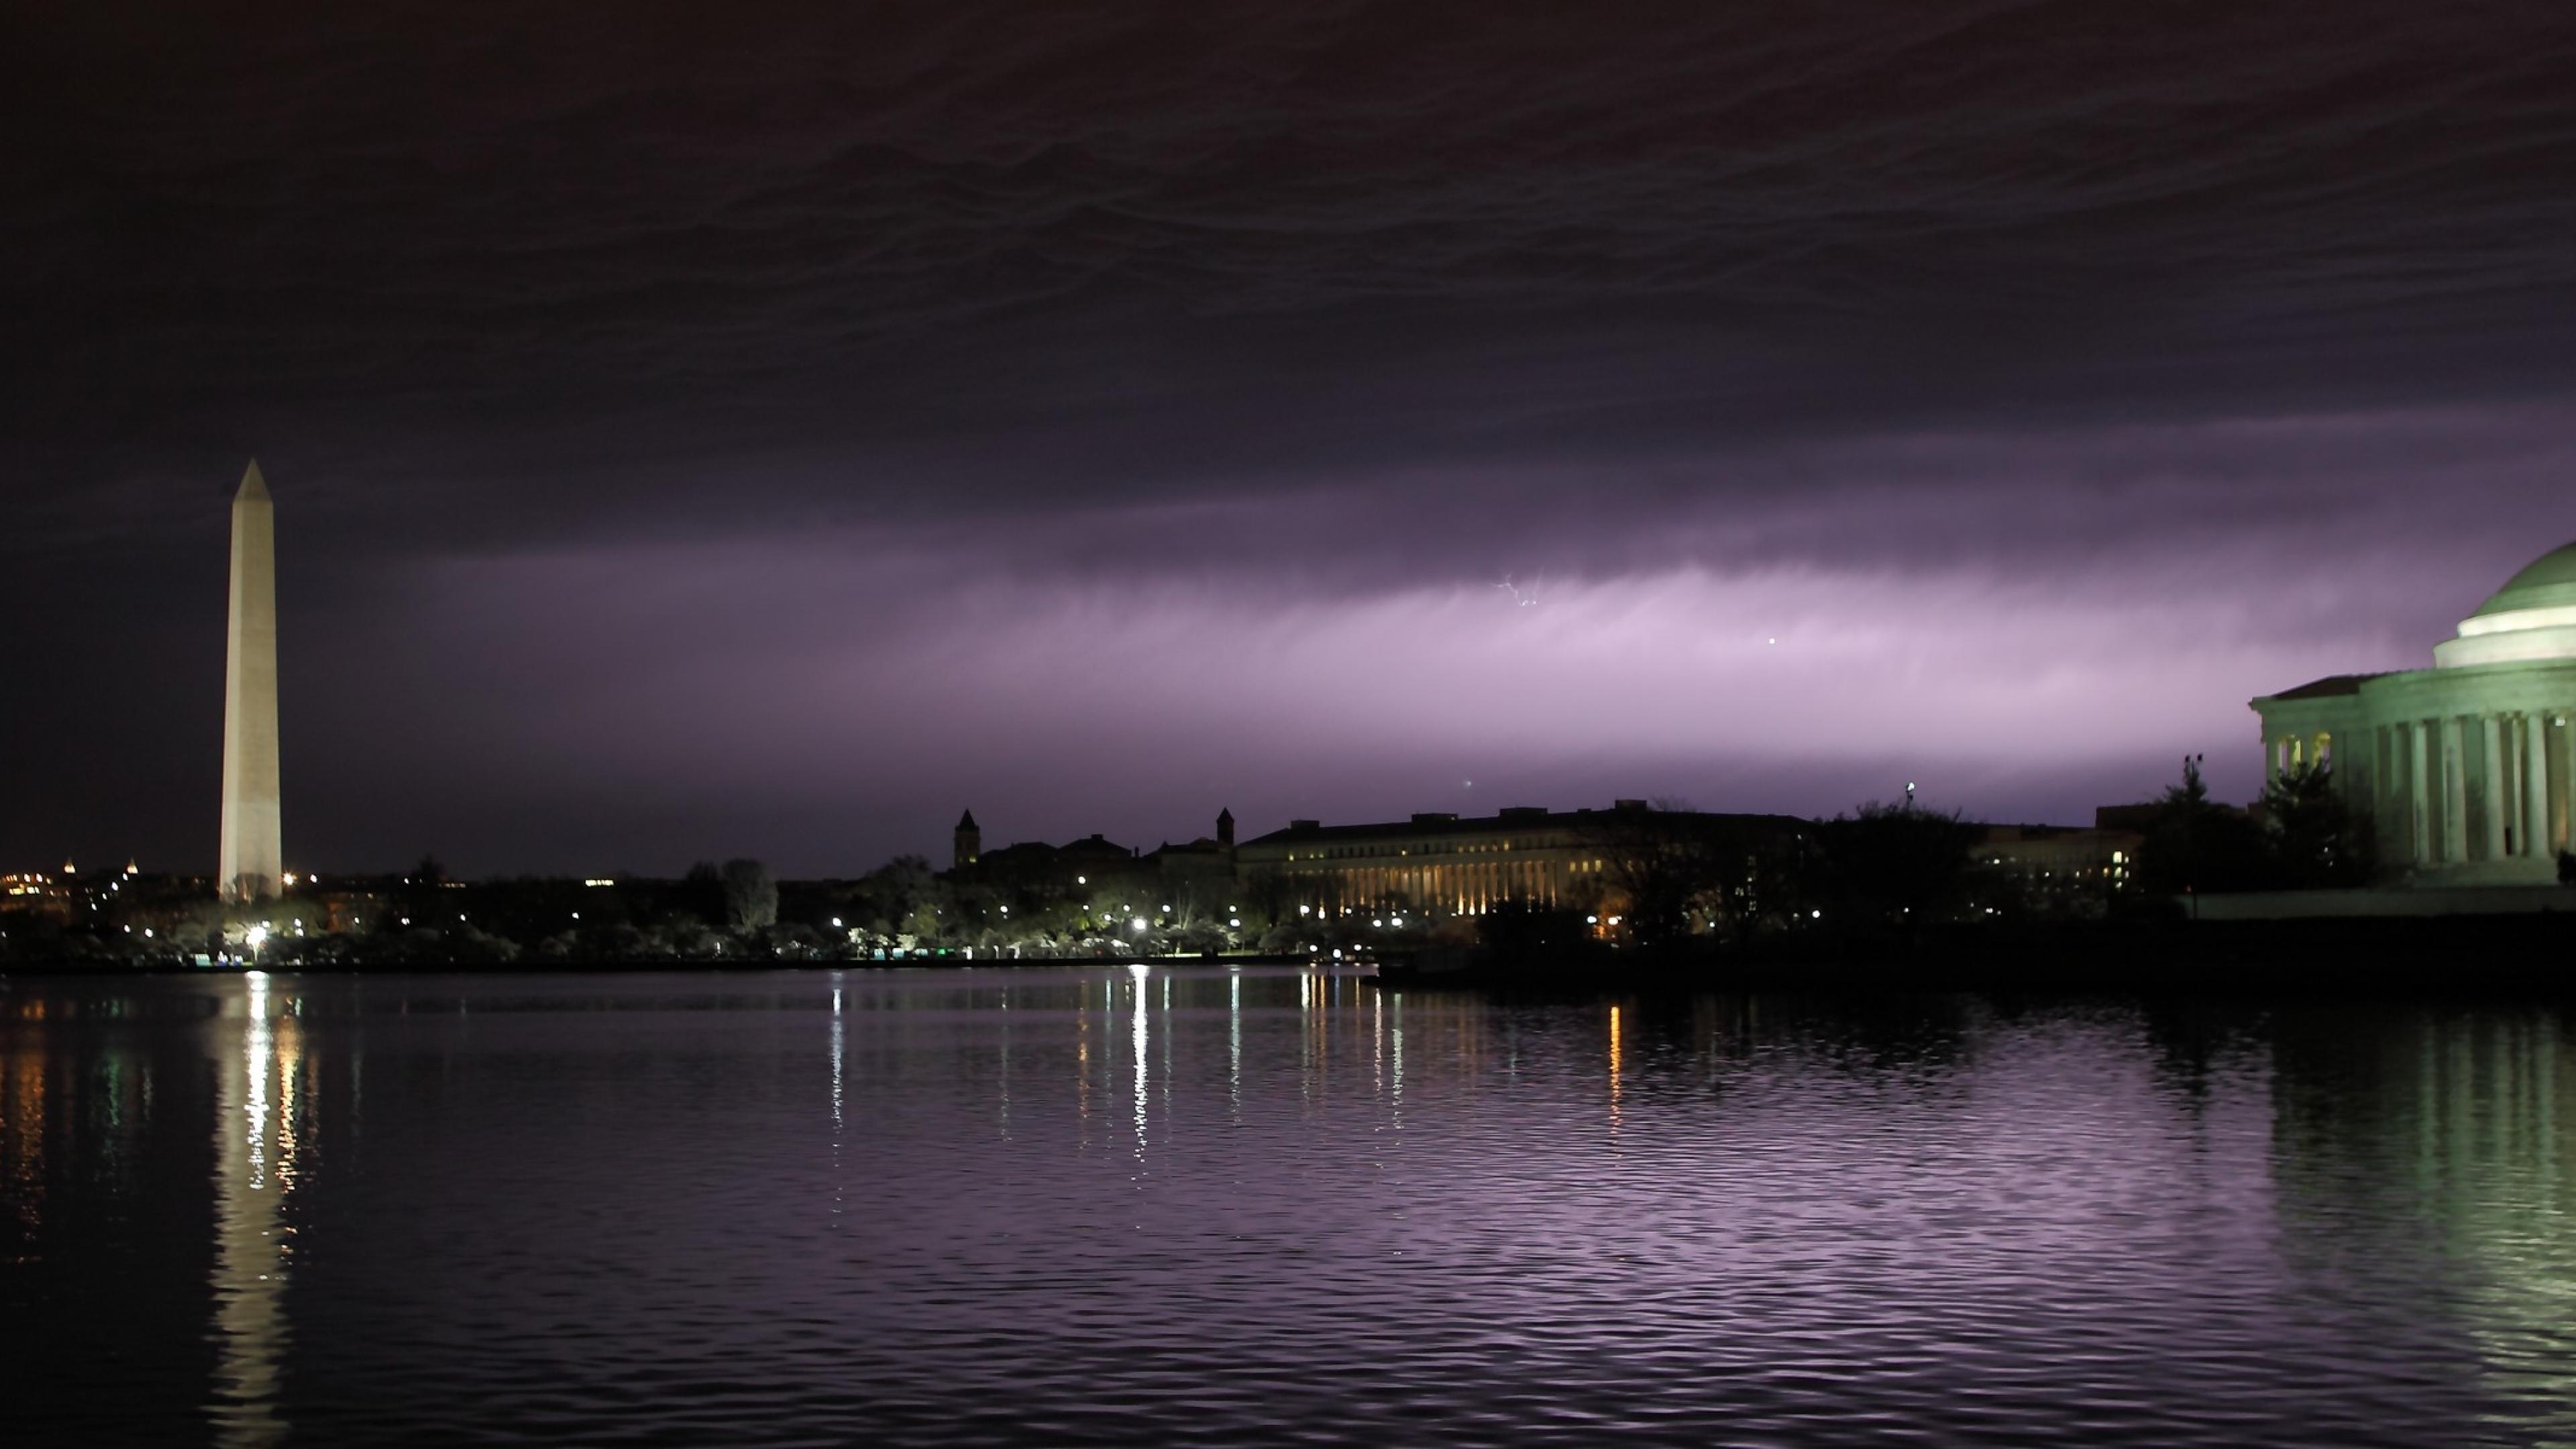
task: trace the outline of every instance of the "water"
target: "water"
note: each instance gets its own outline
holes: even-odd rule
[[[1301,972],[1122,969],[690,975],[5,981],[0,988],[0,1419],[9,1443],[1721,1444],[2470,1445],[2576,1441],[2576,1064],[2567,1017],[2545,1009],[2164,1007],[1933,998],[1865,1007],[1767,997],[1517,1006]]]

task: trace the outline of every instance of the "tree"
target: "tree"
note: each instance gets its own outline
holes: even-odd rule
[[[1743,853],[1713,822],[1677,802],[1658,801],[1648,812],[1634,812],[1598,833],[1595,844],[1602,850],[1608,890],[1598,904],[1601,912],[1619,916],[1629,938],[1649,950],[1674,947],[1727,911],[1726,887],[1730,865]]]
[[[2375,870],[2375,843],[2368,816],[2352,810],[2344,795],[2334,787],[2330,763],[2301,764],[2271,780],[2264,795],[2267,836],[2279,866],[2279,884],[2291,888],[2311,889],[2357,886],[2367,882]]]
[[[1962,820],[1956,812],[1943,813],[1922,808],[1910,800],[1898,804],[1864,803],[1852,814],[1821,823],[1819,845],[1830,894],[1843,917],[1912,929],[1953,916],[1964,902],[1970,880],[1971,850],[1983,836],[1984,826]]]
[[[768,868],[760,860],[734,859],[726,862],[722,871],[722,884],[728,923],[736,930],[761,930],[776,926],[778,918],[778,888]]]
[[[2260,828],[2244,813],[2212,801],[2200,772],[2200,756],[2185,757],[2182,782],[2166,790],[2139,850],[2139,882],[2148,893],[2170,896],[2202,892],[2258,889],[2271,884],[2276,876],[2271,852]]]
[[[1721,896],[1725,922],[1740,945],[1765,932],[1784,929],[1812,912],[1826,893],[1828,873],[1816,830],[1797,830],[1788,832],[1768,832],[1748,842],[1740,873],[1733,872]]]
[[[934,935],[941,919],[937,911],[945,888],[925,858],[913,854],[895,858],[856,882],[849,903],[851,925],[868,933],[880,948],[908,948],[922,937]]]
[[[727,915],[725,886],[722,872],[712,861],[694,862],[683,878],[678,892],[684,907],[708,925],[720,924]]]
[[[1590,933],[1581,911],[1516,898],[1496,903],[1477,922],[1478,941],[1495,964],[1508,968],[1557,967],[1594,948]]]

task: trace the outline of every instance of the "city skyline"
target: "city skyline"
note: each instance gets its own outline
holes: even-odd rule
[[[2576,1444],[2576,991],[2576,4],[2523,0],[1787,0],[1602,7],[1547,0],[521,0],[3,7],[0,396],[0,1317],[17,1326],[7,1449],[123,1444],[1320,1445],[2016,1443],[2099,1447]]]
[[[1903,790],[1980,818],[2071,822],[2163,788],[2193,753],[2228,800],[2259,788],[2253,696],[2326,673],[2408,668],[2502,576],[2576,533],[2576,292],[2569,28],[2550,14],[2370,5],[2322,35],[2307,11],[2245,6],[2192,23],[1981,5],[1683,17],[1658,29],[1434,6],[1018,17],[1003,48],[927,16],[812,13],[720,33],[650,6],[618,26],[535,7],[503,67],[474,35],[409,13],[96,29],[59,15],[23,24],[43,142],[4,274],[32,373],[0,403],[13,442],[0,611],[17,622],[24,706],[0,712],[0,750],[35,763],[0,814],[0,859],[204,864],[220,767],[222,489],[256,453],[290,501],[279,542],[285,770],[298,796],[293,864],[390,870],[432,851],[469,874],[679,868],[740,853],[815,875],[938,846],[961,803],[1017,811],[1023,838],[1156,838],[1222,803],[1263,822],[1670,795],[1713,810],[1829,815]]]

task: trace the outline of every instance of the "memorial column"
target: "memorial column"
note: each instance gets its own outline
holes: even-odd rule
[[[2523,789],[2524,801],[2523,854],[2536,858],[2548,856],[2550,847],[2550,834],[2547,783],[2547,738],[2545,717],[2540,711],[2529,711],[2524,714]]]
[[[2431,804],[2428,789],[2428,744],[2422,719],[2416,719],[2404,724],[2407,742],[2408,772],[2407,792],[2410,863],[2417,866],[2431,861]]]
[[[2554,775],[2558,796],[2557,813],[2560,819],[2559,831],[2564,835],[2567,849],[2576,849],[2576,728],[2565,723],[2567,716],[2553,712],[2552,719],[2561,722],[2554,725],[2551,731],[2557,738],[2556,747],[2568,766]]]
[[[2443,810],[2439,859],[2444,863],[2455,863],[2465,858],[2467,834],[2462,716],[2446,714],[2439,719],[2440,771]]]
[[[2480,716],[2482,754],[2480,794],[2484,817],[2483,824],[2485,858],[2491,861],[2505,859],[2507,852],[2506,764],[2502,751],[2503,732],[2501,717],[2489,711]]]

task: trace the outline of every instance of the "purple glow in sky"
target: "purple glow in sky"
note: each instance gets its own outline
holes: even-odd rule
[[[6,21],[42,79],[10,101],[38,141],[0,237],[15,348],[0,611],[16,623],[0,858],[211,858],[226,495],[254,452],[279,498],[288,856],[306,869],[390,868],[434,849],[461,871],[677,870],[696,857],[760,854],[793,874],[856,874],[897,850],[935,851],[966,804],[989,838],[1186,839],[1229,805],[1245,824],[1677,795],[1706,808],[1826,814],[1903,790],[1983,818],[2071,820],[2160,788],[2198,750],[2225,795],[2254,788],[2252,696],[2331,672],[2414,666],[2506,574],[2576,533],[2576,111],[2576,21],[2548,7],[2294,6],[1816,5],[1586,19],[1563,6],[1342,5],[1026,8],[643,7],[613,23],[548,3],[476,23],[424,5],[213,24],[190,10],[123,25],[72,9]]]

